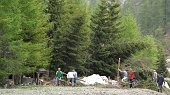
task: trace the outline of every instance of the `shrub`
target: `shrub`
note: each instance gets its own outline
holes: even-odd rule
[[[152,77],[152,72],[151,71],[143,70],[141,71],[139,71],[135,72],[135,78],[139,80],[147,80],[147,79]]]
[[[141,88],[154,90],[157,91],[157,87],[156,83],[149,78],[146,80],[142,80],[138,86],[137,87]]]

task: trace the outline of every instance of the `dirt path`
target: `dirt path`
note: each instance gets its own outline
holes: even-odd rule
[[[145,89],[140,89],[136,88],[132,89],[124,89],[108,88],[91,87],[29,87],[31,88],[13,89],[0,89],[0,95],[167,95],[165,94],[156,92],[151,90]]]

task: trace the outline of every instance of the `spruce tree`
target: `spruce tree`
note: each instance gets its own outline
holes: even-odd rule
[[[49,22],[51,26],[52,27],[48,30],[47,34],[49,38],[48,43],[48,47],[51,47],[52,51],[51,50],[51,55],[50,70],[50,76],[55,74],[56,68],[54,60],[55,60],[54,58],[55,52],[56,54],[55,47],[56,44],[54,44],[58,42],[55,41],[59,41],[60,38],[62,34],[61,35],[62,31],[60,30],[58,30],[62,27],[62,23],[64,19],[63,20],[63,16],[65,13],[64,6],[65,8],[65,1],[67,0],[49,0],[48,4],[47,2],[48,6],[46,12],[48,15],[49,13]],[[57,46],[58,45],[60,44],[57,44]]]
[[[158,50],[159,50],[158,60],[157,65],[157,70],[158,74],[161,74],[161,72],[164,76],[165,78],[167,76],[168,72],[166,68],[167,68],[167,64],[165,58],[164,51],[163,53],[163,48],[161,47],[160,46]]]
[[[87,17],[86,10],[81,6],[83,6],[80,1],[81,0],[73,1],[69,1],[69,0],[65,3],[67,3],[65,6],[65,13],[62,17],[62,27],[59,28],[56,33],[54,40],[53,60],[53,64],[54,63],[56,67],[58,67],[62,68],[64,72],[67,72],[73,69],[73,68],[78,70],[77,71],[81,74],[85,71],[83,71],[83,65],[85,62],[85,50],[88,45],[88,40],[87,21]],[[61,35],[56,35],[59,34]]]
[[[49,13],[50,19],[49,17],[49,22],[52,23],[53,28],[51,29],[54,31],[56,31],[58,28],[60,24],[61,17],[64,12],[64,10],[63,9],[65,0],[49,0],[47,10],[48,15]]]
[[[50,38],[50,42],[48,43],[50,47],[51,45],[52,47],[53,39],[54,35],[59,35],[55,33],[57,32],[56,31],[60,28],[58,27],[61,27],[62,15],[64,14],[64,10],[65,0],[49,0],[47,9],[46,13],[49,14],[49,21],[51,25],[51,28],[47,33]]]
[[[113,77],[114,75],[115,69],[114,69],[115,67],[113,58],[110,57],[111,53],[112,52],[108,49],[112,47],[113,47],[114,39],[115,39],[118,32],[120,32],[120,29],[121,25],[119,21],[120,21],[120,13],[119,4],[117,3],[113,0],[110,1],[106,0],[101,0],[101,4],[99,6],[98,10],[95,15],[92,16],[91,21],[91,28],[93,36],[92,40],[91,51],[90,51],[92,55],[91,54],[91,58],[92,58],[90,63],[88,66],[92,71],[92,73],[97,73],[102,75],[111,76]]]

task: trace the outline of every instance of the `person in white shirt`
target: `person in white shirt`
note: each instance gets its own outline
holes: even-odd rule
[[[123,73],[122,83],[123,81],[125,84],[128,80],[128,74],[126,70],[122,70],[118,69],[121,73]]]
[[[153,70],[153,73],[152,78],[154,82],[157,82],[157,74],[156,70]]]
[[[74,77],[73,74],[73,72],[68,72],[67,76],[68,84],[72,84],[71,83]]]

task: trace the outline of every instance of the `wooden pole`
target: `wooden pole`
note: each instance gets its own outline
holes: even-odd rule
[[[16,75],[12,74],[12,80],[15,85],[15,76]]]
[[[117,81],[119,81],[119,75],[120,77],[119,71],[120,63],[120,59],[119,57],[118,63],[117,76]]]
[[[39,72],[37,72],[37,85],[39,85]]]

